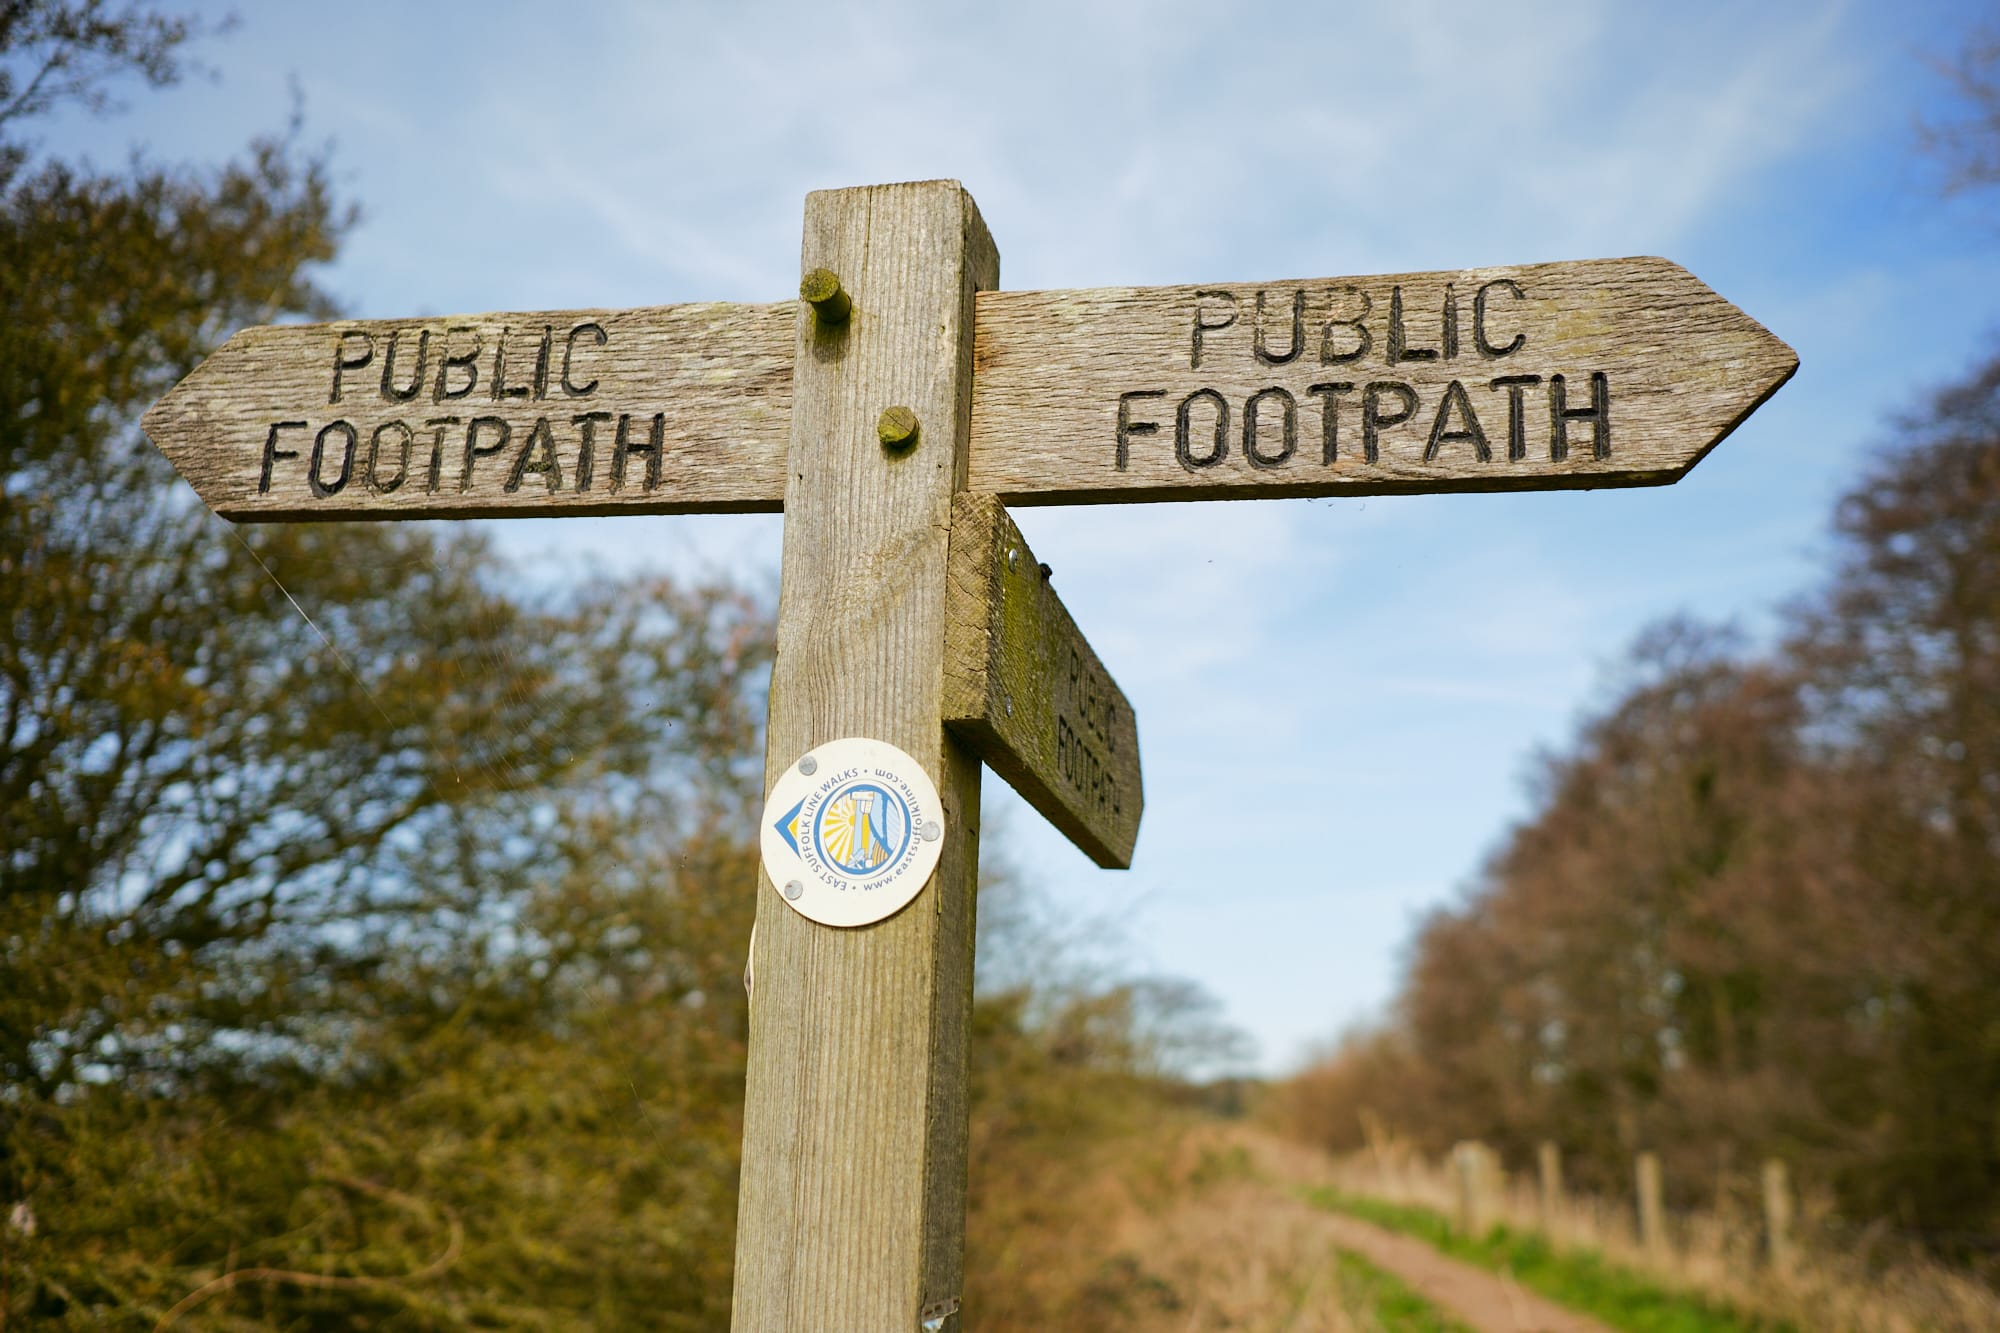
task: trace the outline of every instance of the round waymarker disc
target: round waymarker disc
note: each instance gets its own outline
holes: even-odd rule
[[[902,909],[919,893],[934,871],[942,848],[943,810],[935,785],[913,757],[886,742],[857,737],[829,741],[794,762],[775,784],[765,806],[760,829],[761,859],[772,884],[787,903],[809,919],[829,926],[854,927],[882,920]]]

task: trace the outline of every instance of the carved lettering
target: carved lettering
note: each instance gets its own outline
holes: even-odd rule
[[[1463,441],[1473,444],[1475,460],[1484,463],[1492,460],[1488,440],[1463,384],[1454,378],[1448,385],[1440,401],[1423,456],[1425,463],[1435,461],[1443,444]],[[1450,428],[1449,421],[1454,409],[1459,414],[1460,424],[1457,428]]]
[[[381,423],[371,433],[365,480],[370,490],[378,495],[392,493],[403,485],[407,477],[414,436],[407,424],[399,419]],[[381,473],[382,443],[384,436],[393,430],[398,433],[399,438],[396,470],[393,478],[384,479]]]
[[[1223,461],[1227,454],[1230,412],[1227,400],[1215,389],[1203,388],[1190,393],[1179,404],[1176,414],[1176,457],[1182,467],[1191,471],[1212,467]],[[1214,404],[1215,420],[1212,446],[1206,454],[1195,454],[1192,445],[1192,424],[1193,406],[1199,400],[1206,400]]]
[[[1498,279],[1482,285],[1475,294],[1474,307],[1474,328],[1475,344],[1481,356],[1495,358],[1511,355],[1526,346],[1526,334],[1518,331],[1505,346],[1494,346],[1487,331],[1487,304],[1490,293],[1503,292],[1517,301],[1525,299],[1521,287],[1510,279]]]
[[[1100,815],[1108,812],[1114,816],[1122,814],[1122,800],[1113,770],[1077,731],[1066,717],[1057,717],[1056,767],[1059,777]]]
[[[278,459],[297,459],[298,451],[278,448],[279,432],[289,429],[306,430],[309,424],[304,421],[280,421],[270,426],[264,448],[259,489],[262,494],[270,491],[274,462]]]
[[[1320,398],[1322,405],[1322,465],[1332,466],[1338,457],[1338,402],[1340,395],[1353,391],[1354,385],[1350,382],[1325,382],[1312,384],[1308,389],[1309,395]]]
[[[472,418],[467,425],[464,445],[463,466],[458,488],[462,492],[470,489],[473,476],[475,458],[496,455],[505,448],[511,438],[512,428],[505,419],[494,416],[478,416]],[[478,441],[482,429],[490,429],[496,435],[492,444],[481,446]]]
[[[331,405],[342,401],[342,378],[345,371],[358,370],[366,367],[372,361],[374,354],[373,339],[366,331],[350,330],[339,334],[335,342],[331,388],[327,402]],[[351,339],[360,339],[361,347],[358,355],[350,355],[347,350]]]
[[[1594,372],[1589,377],[1591,406],[1584,408],[1568,408],[1565,376],[1559,374],[1551,375],[1548,382],[1551,426],[1550,457],[1552,461],[1565,461],[1569,453],[1568,427],[1572,421],[1589,421],[1592,428],[1592,456],[1599,461],[1611,458],[1611,418],[1607,376],[1602,372]]]
[[[315,498],[325,498],[336,494],[345,487],[349,479],[358,442],[358,435],[353,425],[345,420],[334,420],[323,427],[316,433],[307,475],[310,489]],[[337,432],[344,440],[339,474],[330,482],[323,479],[322,470],[327,438]]]
[[[1108,678],[1099,670],[1075,641],[1067,646],[1068,658],[1065,704],[1069,713],[1079,718],[1090,735],[1110,753],[1117,754],[1115,694]]]
[[[1132,436],[1149,436],[1157,433],[1160,423],[1149,421],[1134,421],[1131,417],[1132,404],[1137,400],[1166,397],[1165,390],[1140,390],[1121,393],[1118,404],[1115,462],[1117,470],[1124,471],[1128,469],[1130,440]]]
[[[1379,461],[1379,438],[1383,428],[1404,423],[1414,415],[1418,407],[1418,395],[1410,385],[1399,381],[1379,381],[1369,383],[1363,391],[1362,430],[1364,460],[1370,464]],[[1387,412],[1383,411],[1382,402],[1385,397],[1395,397],[1400,406]]]
[[[415,368],[411,375],[407,388],[396,388],[394,381],[396,360],[403,331],[399,329],[391,332],[384,352],[381,382],[381,395],[385,401],[410,401],[421,392],[427,373],[430,334],[428,329],[419,331]]]
[[[506,494],[518,493],[527,475],[542,476],[546,492],[553,493],[562,487],[562,471],[556,455],[552,428],[547,417],[538,417],[516,459],[504,487]]]
[[[513,331],[504,325],[495,346],[490,393],[491,400],[495,402],[517,398],[526,398],[531,391],[531,385],[508,386],[505,381],[508,344]]]
[[[1493,389],[1506,389],[1508,396],[1508,461],[1523,461],[1527,456],[1525,433],[1525,413],[1524,396],[1526,388],[1541,384],[1540,375],[1527,374],[1497,377],[1490,382]]]
[[[1322,326],[1320,359],[1323,364],[1346,364],[1360,359],[1372,348],[1373,338],[1365,323],[1373,307],[1372,297],[1364,290],[1350,286],[1336,290],[1360,298],[1360,311],[1350,318],[1331,317]],[[1354,335],[1355,343],[1354,347],[1341,351],[1335,351],[1335,328],[1346,329]]]
[[[476,386],[478,379],[477,360],[484,348],[483,336],[472,326],[453,326],[446,330],[438,374],[433,393],[433,401],[438,402],[466,397]],[[461,353],[451,353],[449,349],[454,335],[471,334],[473,341],[471,348]],[[467,376],[463,385],[454,388],[449,385],[450,373],[454,368],[463,370]]]
[[[628,458],[635,453],[646,458],[646,477],[644,488],[648,493],[654,490],[660,482],[664,439],[664,414],[653,414],[647,442],[642,444],[630,439],[629,432],[632,419],[631,414],[620,414],[617,419],[611,473],[611,490],[615,492],[623,488]]]
[[[1118,753],[1118,698],[1115,688],[1079,642],[1072,642],[1063,649],[1067,659],[1058,670],[1054,741],[1057,777],[1099,815],[1122,815],[1122,797],[1111,761]]]
[[[1394,285],[1391,290],[1389,322],[1386,351],[1387,361],[1392,366],[1402,362],[1429,361],[1437,359],[1438,349],[1410,347],[1404,321],[1404,309],[1401,285]]]
[[[572,423],[578,427],[580,434],[579,452],[575,488],[579,493],[591,490],[594,474],[595,428],[598,423],[612,421],[613,413],[599,411],[579,414],[572,417]]]
[[[1237,321],[1237,297],[1228,291],[1201,291],[1197,294],[1193,322],[1190,369],[1200,368],[1205,334],[1229,327]],[[1204,303],[1213,302],[1226,303],[1220,312],[1207,310]],[[1217,321],[1205,319],[1205,314],[1223,313],[1227,316]]]
[[[589,396],[598,386],[600,380],[593,378],[585,384],[579,385],[573,381],[574,363],[580,337],[588,330],[592,336],[596,346],[601,347],[608,343],[608,335],[601,325],[591,321],[578,324],[571,329],[566,336],[561,375],[561,385],[566,394],[573,397]]]
[[[1265,469],[1278,468],[1289,462],[1296,450],[1297,422],[1297,407],[1295,398],[1285,388],[1273,386],[1255,393],[1245,403],[1243,426],[1243,445],[1245,456],[1254,468]],[[1281,413],[1281,442],[1276,452],[1266,452],[1260,445],[1259,406],[1266,402],[1277,402]]]
[[[1266,365],[1279,365],[1288,363],[1297,357],[1303,345],[1303,323],[1306,295],[1303,289],[1296,290],[1293,295],[1290,332],[1286,350],[1281,354],[1269,351],[1265,319],[1266,293],[1260,289],[1255,298],[1256,322],[1253,333],[1253,353],[1257,360]]]
[[[553,328],[545,324],[538,347],[532,387],[534,400],[540,402],[546,400],[552,350]]]
[[[423,424],[433,430],[430,461],[425,489],[427,493],[436,493],[440,488],[444,437],[446,429],[460,425],[460,418],[453,416],[430,418]]]

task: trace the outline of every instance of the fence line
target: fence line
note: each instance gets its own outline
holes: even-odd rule
[[[1650,1151],[1633,1155],[1628,1188],[1614,1198],[1567,1191],[1562,1150],[1553,1142],[1538,1143],[1532,1166],[1510,1179],[1498,1152],[1478,1141],[1460,1142],[1440,1162],[1424,1156],[1372,1114],[1362,1114],[1366,1150],[1338,1164],[1333,1183],[1343,1192],[1424,1206],[1450,1219],[1459,1233],[1482,1237],[1498,1224],[1541,1232],[1557,1249],[1584,1249],[1817,1333],[1954,1333],[2000,1329],[2000,1295],[1974,1278],[1916,1254],[1883,1253],[1884,1227],[1852,1231],[1818,1207],[1802,1209],[1789,1166],[1776,1158],[1759,1163],[1747,1189],[1718,1189],[1716,1210],[1671,1210],[1665,1204],[1667,1182],[1661,1160]],[[1805,1216],[1811,1245],[1800,1242],[1800,1217]]]
[[[1454,1145],[1443,1161],[1443,1187],[1428,1178],[1434,1169],[1372,1115],[1363,1115],[1368,1173],[1377,1192],[1429,1203],[1450,1217],[1460,1232],[1479,1236],[1504,1219],[1530,1225],[1553,1236],[1574,1231],[1595,1238],[1613,1235],[1653,1259],[1670,1260],[1693,1232],[1703,1232],[1698,1250],[1726,1249],[1757,1257],[1764,1268],[1786,1272],[1796,1260],[1795,1222],[1798,1209],[1787,1164],[1775,1158],[1762,1163],[1757,1179],[1757,1218],[1750,1232],[1727,1210],[1708,1212],[1669,1209],[1665,1204],[1666,1180],[1660,1158],[1649,1150],[1633,1155],[1630,1194],[1624,1201],[1568,1194],[1560,1145],[1546,1141],[1538,1145],[1532,1175],[1511,1180],[1499,1154],[1489,1145],[1471,1139]]]

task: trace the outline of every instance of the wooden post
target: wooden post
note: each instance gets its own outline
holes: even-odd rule
[[[816,192],[806,200],[803,270],[829,270],[852,299],[848,319],[829,324],[802,302],[797,327],[776,664],[770,694],[765,788],[811,747],[848,735],[888,741],[921,761],[945,804],[943,852],[929,887],[896,916],[856,929],[827,928],[793,911],[760,873],[732,1329],[738,1333],[915,1331],[932,1310],[955,1308],[962,1284],[966,1172],[966,1046],[972,979],[980,766],[945,733],[941,711],[948,548],[954,493],[965,485],[972,371],[973,292],[997,285],[998,255],[972,200],[955,181]],[[908,408],[915,427],[892,442],[879,424],[890,408]]]
[[[1453,1151],[1458,1197],[1458,1221],[1461,1232],[1467,1236],[1476,1239],[1484,1235],[1492,1220],[1488,1189],[1488,1149],[1476,1140],[1458,1143]]]
[[[1771,1270],[1782,1275],[1790,1273],[1795,1260],[1791,1234],[1793,1207],[1786,1165],[1782,1160],[1770,1159],[1763,1163],[1761,1174],[1761,1187],[1764,1224],[1765,1258]]]
[[[1553,1234],[1562,1201],[1562,1172],[1560,1149],[1554,1142],[1544,1141],[1538,1147],[1538,1160],[1540,1220],[1545,1233]]]
[[[1661,1167],[1657,1154],[1642,1151],[1636,1158],[1636,1171],[1638,1202],[1638,1233],[1641,1246],[1652,1256],[1659,1257],[1665,1253],[1665,1241]]]
[[[1386,1192],[1392,1189],[1395,1183],[1389,1148],[1389,1137],[1380,1117],[1370,1108],[1361,1108],[1358,1115],[1363,1134],[1370,1151],[1377,1178],[1378,1189]]]

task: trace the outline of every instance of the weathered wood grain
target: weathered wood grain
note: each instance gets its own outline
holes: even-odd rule
[[[740,1332],[916,1330],[924,1306],[954,1300],[961,1292],[966,1175],[966,1039],[970,1012],[980,764],[944,730],[941,711],[951,497],[964,483],[972,349],[973,289],[996,284],[998,257],[970,197],[953,181],[813,193],[807,201],[803,268],[832,270],[853,300],[848,320],[829,328],[807,313],[798,322],[778,637],[769,708],[767,784],[813,745],[851,734],[886,740],[921,760],[946,806],[943,854],[929,886],[903,912],[870,926],[830,930],[795,913],[761,874],[732,1327]],[[908,406],[919,422],[913,442],[887,449],[877,438],[878,418],[887,407]]]
[[[979,301],[970,488],[1017,505],[1644,485],[1675,481],[1792,374],[1798,361],[1791,349],[1673,262],[1637,258],[1383,276],[1134,289],[982,293]]]
[[[948,622],[944,674],[944,719],[964,743],[1101,867],[1129,868],[1144,803],[1135,719],[1131,705],[1078,629],[1011,518],[994,497],[965,492],[957,498],[952,525]]]
[[[1431,273],[1242,284],[981,294],[978,300],[968,488],[1029,504],[1646,485],[1675,481],[1786,380],[1798,364],[1792,350],[1676,264],[1642,257]],[[759,511],[782,506],[797,301],[762,306],[717,304],[254,328],[239,333],[148,413],[145,428],[216,512],[241,520]]]
[[[694,304],[615,311],[580,310],[248,328],[235,335],[147,412],[143,427],[213,510],[236,520],[338,519],[772,511],[782,505],[797,301],[768,305]]]

